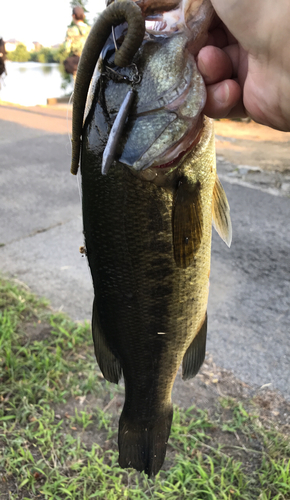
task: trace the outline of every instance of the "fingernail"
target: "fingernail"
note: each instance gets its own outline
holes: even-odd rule
[[[224,105],[225,104],[226,104],[229,98],[229,87],[227,83],[223,82],[215,89],[214,96],[215,100],[219,103]]]

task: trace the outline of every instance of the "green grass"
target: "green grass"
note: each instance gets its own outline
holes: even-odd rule
[[[193,407],[186,411],[176,408],[164,469],[152,480],[131,470],[120,469],[118,465],[117,436],[117,423],[120,410],[112,410],[114,401],[122,396],[123,389],[105,382],[96,365],[89,326],[74,323],[64,316],[50,312],[45,302],[38,299],[22,288],[1,279],[0,284],[0,447],[0,499],[18,500],[25,499],[84,500],[97,498],[109,500],[128,499],[136,500],[150,498],[162,499],[221,500],[279,500],[290,499],[290,451],[289,438],[278,432],[271,421],[264,423],[255,414],[255,407],[233,398],[221,398],[211,418],[206,412]]]

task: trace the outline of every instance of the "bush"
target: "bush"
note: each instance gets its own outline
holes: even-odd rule
[[[7,59],[13,61],[22,62],[31,61],[43,63],[55,63],[53,62],[61,63],[69,56],[63,44],[58,49],[54,49],[47,47],[41,47],[38,51],[28,52],[24,44],[19,44],[15,50],[7,53]]]
[[[56,50],[46,47],[42,47],[40,50],[32,52],[30,55],[30,60],[33,61],[43,63],[50,63],[57,62],[55,59]]]

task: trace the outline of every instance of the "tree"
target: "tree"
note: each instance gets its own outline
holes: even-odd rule
[[[15,50],[7,53],[7,59],[12,60],[10,61],[25,62],[30,60],[30,54],[27,50],[26,46],[25,45],[20,43],[21,44],[18,44]]]
[[[63,63],[64,60],[68,57],[68,53],[67,49],[66,49],[64,44],[63,44],[55,51],[54,56],[54,61],[56,62]]]

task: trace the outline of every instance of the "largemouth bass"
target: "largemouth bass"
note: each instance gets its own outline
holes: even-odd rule
[[[133,66],[121,67],[114,62],[115,50],[113,39],[108,41],[98,64],[98,74],[93,93],[92,104],[81,133],[79,122],[75,125],[73,169],[75,174],[78,158],[78,141],[82,134],[82,150],[81,167],[83,198],[83,218],[86,252],[92,275],[95,296],[93,306],[92,329],[97,361],[104,376],[108,381],[117,383],[123,373],[125,384],[125,401],[119,424],[119,462],[122,467],[131,467],[155,476],[163,464],[172,420],[171,391],[180,363],[184,380],[197,374],[204,359],[207,327],[207,307],[210,265],[212,220],[221,237],[230,245],[231,227],[228,202],[216,174],[213,124],[202,113],[206,95],[203,81],[197,70],[193,54],[194,44],[189,35],[191,31],[174,11],[174,20],[169,14],[151,24],[144,39],[137,41]],[[78,89],[87,89],[91,73],[83,85],[82,69],[77,76],[74,106],[78,106]],[[81,68],[86,68],[87,53],[85,46]],[[124,11],[128,2],[120,2]],[[108,142],[111,149],[104,154]],[[128,37],[131,32],[129,15]],[[207,15],[201,27],[209,21]],[[76,107],[75,116],[80,112]]]

